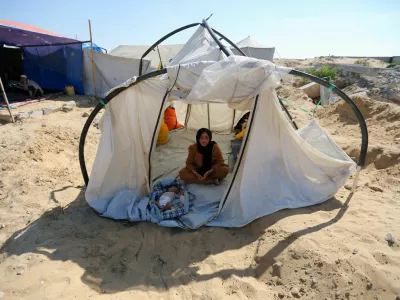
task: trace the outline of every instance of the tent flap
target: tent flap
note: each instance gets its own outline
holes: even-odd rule
[[[143,196],[149,192],[148,170],[149,171],[148,159],[154,130],[158,132],[156,125],[163,98],[169,83],[168,79],[164,81],[153,79],[149,79],[120,93],[115,99],[107,105],[107,114],[102,122],[102,136],[90,177],[90,181],[85,194],[89,205],[102,214],[105,210],[108,203],[121,189],[133,189]]]
[[[341,149],[329,145],[327,133],[319,132],[324,135],[319,141],[307,142],[309,135],[306,131],[311,133],[317,131],[318,123],[310,122],[311,130],[305,130],[302,135],[295,131],[281,110],[277,96],[275,91],[268,90],[260,95],[251,130],[243,157],[242,163],[239,167],[236,179],[229,194],[226,199],[225,205],[220,207],[220,213],[217,218],[209,223],[210,226],[241,227],[258,218],[286,208],[295,208],[313,205],[324,201],[332,197],[347,180],[355,169],[356,165]],[[313,146],[319,144],[318,149]]]

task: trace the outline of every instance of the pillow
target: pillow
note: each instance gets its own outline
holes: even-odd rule
[[[167,144],[168,140],[168,136],[169,132],[168,128],[166,124],[163,119],[161,124],[159,134],[157,140],[157,146]]]
[[[169,131],[183,127],[184,126],[177,121],[176,112],[174,108],[173,107],[169,107],[165,110],[164,115],[164,119],[165,123],[167,126]]]

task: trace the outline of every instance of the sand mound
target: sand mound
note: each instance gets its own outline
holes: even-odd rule
[[[393,104],[375,101],[365,96],[354,96],[352,98],[359,108],[365,119],[368,127],[369,145],[366,160],[366,166],[372,165],[374,167],[367,170],[374,172],[377,170],[385,170],[385,175],[382,179],[389,175],[389,177],[396,177],[400,176],[400,151],[399,147],[400,143],[399,137],[400,127],[400,106]],[[356,140],[361,141],[361,134],[356,117],[349,105],[342,100],[339,100],[329,106],[318,109],[317,117],[322,121],[320,122],[331,130],[334,128],[335,137],[349,155],[355,159],[359,157],[360,151],[359,143],[355,143]],[[375,181],[379,181],[378,177]],[[347,138],[343,139],[344,135]]]
[[[361,59],[342,57],[314,57],[316,58],[298,59],[287,59],[275,58],[274,61],[277,65],[280,65],[293,68],[298,67],[311,66],[317,64],[327,64],[331,63],[340,64],[359,64],[361,61],[361,65],[367,65],[371,67],[378,68],[385,68],[388,64],[382,61],[370,58],[359,58]]]
[[[363,171],[370,176],[364,183],[371,182],[379,186],[393,190],[397,190],[397,185],[393,185],[393,182],[397,182],[396,178],[400,176],[400,106],[394,104],[376,101],[366,96],[353,96],[352,98],[359,108],[366,121],[369,135],[369,145],[366,160],[367,169]],[[361,133],[356,116],[348,104],[341,99],[328,106],[319,106],[316,111],[316,119],[323,127],[345,151],[345,152],[357,162],[360,154],[361,138]],[[310,121],[312,117],[300,109],[301,108],[311,111],[315,106],[310,99],[300,90],[294,87],[286,85],[281,87],[278,91],[279,97],[288,99],[293,103],[289,104],[285,104],[299,127],[304,126]]]

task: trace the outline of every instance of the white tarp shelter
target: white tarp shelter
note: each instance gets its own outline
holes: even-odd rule
[[[157,69],[160,61],[160,56],[164,65],[167,65],[171,59],[173,59],[180,51],[185,44],[172,44],[170,45],[159,45],[158,47],[160,54],[158,54],[157,48],[149,53],[145,58],[145,59],[150,61],[149,70],[153,69]],[[109,55],[127,58],[140,59],[145,52],[147,51],[150,46],[144,45],[121,45],[116,48],[110,51]]]
[[[114,87],[122,83],[135,76],[138,76],[139,66],[140,60],[127,58],[118,57],[94,51],[94,58],[96,82],[97,96],[104,97],[105,93]],[[83,75],[84,91],[86,95],[93,95],[95,94],[93,77],[91,49],[85,48],[87,49],[83,49]],[[150,64],[150,60],[143,60],[143,69],[147,72]]]
[[[275,51],[275,47],[267,47],[261,44],[254,39],[250,36],[249,36],[235,44],[247,55],[247,56],[260,59],[267,60],[273,62],[274,55]],[[232,50],[235,55],[239,55],[239,53],[236,49],[232,48]]]
[[[100,124],[102,136],[85,195],[89,205],[103,215],[111,218],[136,220],[133,208],[136,200],[132,198],[122,200],[117,196],[120,191],[126,189],[133,191],[136,196],[146,197],[151,190],[157,165],[151,163],[151,157],[160,151],[155,145],[160,125],[160,117],[170,101],[174,101],[179,118],[187,125],[187,134],[194,134],[189,131],[210,126],[213,131],[226,132],[231,130],[235,115],[250,109],[251,114],[247,132],[234,171],[221,187],[189,185],[188,190],[197,197],[191,203],[191,212],[179,219],[160,222],[160,226],[177,226],[189,228],[196,228],[202,225],[233,227],[243,226],[255,219],[282,209],[302,207],[316,204],[331,198],[346,181],[356,168],[356,164],[344,153],[314,119],[305,127],[296,131],[281,110],[275,89],[283,76],[289,72],[289,68],[279,67],[268,61],[240,56],[225,56],[205,28],[200,26],[167,68],[167,73],[135,84],[135,77],[109,92],[121,91],[107,104],[106,111]],[[175,149],[168,149],[168,143],[165,147],[171,155]]]

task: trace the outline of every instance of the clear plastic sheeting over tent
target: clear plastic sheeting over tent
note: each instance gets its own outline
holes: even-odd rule
[[[116,207],[115,198],[118,192],[125,189],[132,190],[143,198],[151,191],[158,165],[172,163],[173,154],[164,158],[168,161],[157,160],[158,164],[152,164],[152,152],[158,153],[172,151],[177,144],[165,145],[158,149],[154,145],[161,123],[162,113],[169,102],[173,101],[180,122],[186,125],[186,134],[171,133],[174,141],[187,139],[187,135],[195,135],[194,131],[202,127],[209,127],[214,131],[230,132],[237,118],[246,110],[251,110],[250,121],[234,171],[219,187],[188,185],[187,190],[195,196],[188,214],[176,219],[160,222],[160,226],[176,226],[193,229],[203,225],[231,227],[243,226],[255,219],[282,209],[309,206],[329,199],[346,181],[357,166],[314,120],[305,127],[296,131],[281,109],[275,89],[280,83],[280,79],[292,69],[275,66],[272,62],[253,58],[233,56],[226,57],[204,27],[200,27],[177,55],[165,74],[138,82],[133,78],[110,91],[107,96],[116,95],[107,105],[105,114],[100,124],[102,136],[85,195],[89,205],[103,215],[109,206]],[[177,170],[184,165],[181,157],[174,166]],[[131,204],[120,209],[128,211]],[[121,214],[126,212],[116,212],[115,218]],[[217,138],[224,146],[225,140]]]

